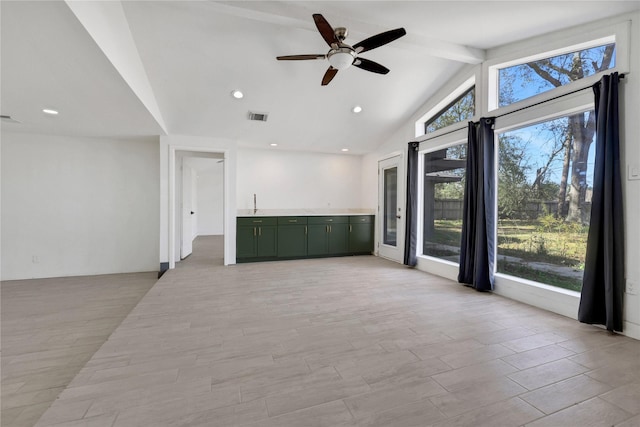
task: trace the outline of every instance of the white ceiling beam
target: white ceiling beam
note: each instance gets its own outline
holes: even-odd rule
[[[167,128],[162,115],[129,27],[122,5],[119,1],[85,1],[65,0],[67,5],[115,68],[165,133],[167,134]]]
[[[220,13],[247,19],[317,32],[315,25],[312,20],[310,11],[304,7],[290,2],[285,3],[276,1],[262,2],[246,2],[209,1],[209,7]],[[393,43],[393,47],[410,50],[417,55],[426,55],[469,64],[478,64],[484,61],[486,56],[485,50],[409,33]],[[376,25],[358,21],[358,31],[350,31],[350,38],[359,38],[363,39],[375,34],[388,30],[388,28],[381,28]]]

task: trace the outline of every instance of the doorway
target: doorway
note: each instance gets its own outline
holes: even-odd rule
[[[215,236],[217,240],[224,241],[224,153],[215,153],[184,151],[176,150],[175,155],[175,196],[174,217],[176,222],[173,250],[175,261],[180,261],[190,257],[194,250],[206,251],[209,246],[205,245],[193,246],[197,238],[208,240]],[[207,254],[200,254],[206,258]]]
[[[379,256],[401,263],[403,262],[404,252],[404,217],[403,210],[405,203],[404,184],[404,180],[401,179],[404,172],[401,160],[403,156],[399,154],[386,159],[379,161],[378,172],[379,181],[378,185],[379,193],[378,200],[379,234],[378,252]]]

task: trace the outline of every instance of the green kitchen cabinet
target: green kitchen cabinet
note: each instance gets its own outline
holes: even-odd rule
[[[308,234],[307,217],[292,216],[290,217],[278,217],[278,231],[277,242],[278,247],[277,254],[278,258],[295,258],[307,256],[307,238]]]
[[[372,254],[374,247],[374,217],[370,215],[349,216],[349,254]]]
[[[348,216],[332,216],[330,217],[322,216],[308,218],[308,235],[307,254],[310,256],[322,256],[343,255],[348,253]]]
[[[238,262],[266,261],[270,260],[323,257],[369,254],[373,253],[374,237],[374,215],[344,215],[342,216],[292,216],[270,217],[237,217],[236,258]]]
[[[274,258],[277,256],[277,217],[240,217],[237,218],[236,257],[239,262],[246,261]]]

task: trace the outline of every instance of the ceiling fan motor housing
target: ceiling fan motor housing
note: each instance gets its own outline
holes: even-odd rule
[[[348,36],[348,32],[347,28],[343,27],[337,27],[335,28],[334,29],[334,34],[337,40],[341,42]]]

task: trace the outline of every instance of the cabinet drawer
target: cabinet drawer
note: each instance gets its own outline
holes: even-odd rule
[[[374,217],[371,215],[359,215],[357,216],[350,216],[349,219],[349,223],[351,224],[366,223],[372,223]]]
[[[277,225],[277,217],[237,217],[237,226],[258,226]]]
[[[312,216],[308,218],[308,224],[347,224],[349,220],[348,216]]]
[[[303,216],[289,216],[285,217],[278,217],[277,221],[279,226],[280,225],[306,225],[307,223],[307,217]]]

